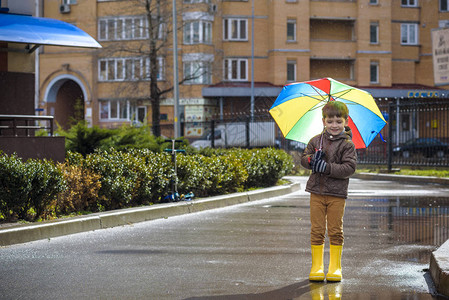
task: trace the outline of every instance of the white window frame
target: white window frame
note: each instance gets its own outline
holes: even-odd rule
[[[226,18],[224,19],[223,20],[223,39],[226,41],[248,41],[248,19],[244,18]],[[236,35],[233,34],[233,29],[235,28]],[[243,26],[244,28],[241,27]]]
[[[371,22],[370,25],[370,44],[379,44],[379,23],[377,22]],[[373,31],[372,33],[373,28],[375,30],[374,37],[375,41],[372,40],[373,36]]]
[[[149,80],[150,74],[150,68],[149,57],[114,57],[112,58],[102,58],[98,60],[98,80],[101,82],[132,81]],[[158,60],[158,80],[164,80],[164,59],[160,57]]]
[[[401,40],[401,45],[418,45],[418,24],[414,23],[402,23],[401,26],[401,32],[400,36]]]
[[[184,25],[183,36],[183,40],[184,44],[192,45],[193,44],[212,44],[212,22],[205,21],[201,20],[196,21],[187,21]],[[199,38],[195,39],[195,37],[196,36]]]
[[[248,79],[248,61],[247,59],[239,58],[228,58],[224,60],[224,80],[227,81],[247,81]],[[242,63],[245,63],[244,70],[242,70]],[[236,77],[233,76],[234,70],[235,70]],[[243,77],[242,75],[243,72]]]
[[[296,41],[297,29],[297,23],[296,19],[288,19],[287,21],[286,28],[287,42],[294,42]],[[292,26],[293,26],[293,35],[291,39],[289,39],[289,25]]]
[[[149,38],[148,26],[148,21],[146,16],[139,15],[141,16],[123,16],[103,18],[98,18],[98,41],[109,41],[132,40],[141,40]],[[161,40],[164,38],[165,23],[160,23],[158,35],[158,39]]]
[[[77,0],[62,0],[62,4],[65,5],[70,5],[77,4]]]
[[[100,105],[99,116],[101,121],[130,121],[130,108],[129,101],[123,100],[112,99],[110,100],[100,100]],[[107,115],[106,117],[102,114],[106,113]],[[115,115],[113,114],[115,111]]]
[[[378,84],[379,82],[379,63],[377,62],[371,62],[370,65],[370,84]],[[373,70],[376,74],[375,75],[376,78],[373,78],[372,75]]]
[[[442,12],[448,12],[449,10],[449,0],[439,0],[439,11]],[[443,8],[443,3],[445,7],[445,9],[443,9]]]
[[[297,62],[294,60],[287,60],[286,75],[286,81],[290,83],[291,82],[296,82],[297,78]],[[293,78],[289,79],[289,68],[293,67]]]
[[[401,7],[418,7],[418,0],[401,0]]]
[[[184,85],[193,85],[197,84],[201,85],[210,84],[211,82],[211,63],[206,61],[187,61],[183,63],[183,72],[184,78],[191,75],[195,75],[195,73],[199,73],[196,78],[184,81]]]

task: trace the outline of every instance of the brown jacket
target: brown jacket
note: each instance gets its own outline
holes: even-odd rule
[[[315,173],[311,174],[306,186],[306,191],[309,192],[322,195],[329,195],[338,197],[347,198],[348,191],[349,177],[355,172],[357,163],[356,164],[357,156],[355,146],[351,139],[352,135],[351,131],[349,127],[345,127],[345,132],[337,136],[331,136],[325,130],[323,134],[323,144],[322,149],[324,153],[324,161],[328,162],[324,173]],[[310,140],[301,158],[301,165],[307,169],[311,169],[309,162],[314,153],[320,147],[321,133]]]

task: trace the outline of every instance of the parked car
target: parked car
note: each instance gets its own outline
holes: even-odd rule
[[[449,153],[449,144],[444,143],[438,139],[434,138],[415,138],[410,140],[399,146],[393,148],[393,154],[397,155],[401,155],[406,158],[416,154],[421,154],[426,157],[442,157]]]

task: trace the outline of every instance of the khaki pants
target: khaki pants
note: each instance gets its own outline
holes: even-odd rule
[[[345,199],[343,198],[331,196],[321,195],[311,193],[310,200],[311,235],[311,245],[320,245],[324,244],[325,240],[326,226],[327,228],[330,244],[335,245],[343,245],[344,238],[343,231],[343,219],[345,207]]]

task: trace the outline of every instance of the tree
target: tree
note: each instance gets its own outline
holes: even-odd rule
[[[152,109],[152,131],[155,136],[161,136],[160,115],[160,103],[163,98],[174,90],[173,76],[169,76],[171,68],[173,43],[172,38],[173,34],[172,21],[172,0],[131,0],[123,3],[119,13],[122,16],[141,14],[145,14],[145,21],[139,20],[130,20],[128,25],[126,19],[115,23],[115,28],[123,28],[123,32],[119,32],[121,41],[116,41],[106,44],[101,55],[106,57],[117,56],[127,57],[131,56],[144,57],[138,62],[130,62],[130,67],[125,66],[125,80],[130,78],[134,80],[126,80],[115,90],[119,98],[125,98],[131,94],[135,97],[150,102]],[[196,70],[188,76],[180,77],[179,84],[198,78],[210,70]],[[182,14],[183,9],[188,9],[188,5],[183,5],[178,11],[178,17]],[[183,22],[178,22],[178,32],[182,32]],[[161,76],[164,76],[164,81],[160,81]],[[179,17],[177,21],[183,19]],[[135,75],[140,72],[140,76]]]

